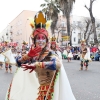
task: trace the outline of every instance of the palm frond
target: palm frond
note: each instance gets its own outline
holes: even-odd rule
[[[48,19],[51,20],[52,20],[51,27],[52,34],[54,34],[54,31],[57,23],[58,17],[58,13],[60,12],[60,8],[59,4],[57,0],[43,0],[46,2],[46,6],[45,4],[41,4],[42,10],[42,11],[46,13]]]
[[[45,14],[47,10],[47,8],[44,8],[42,10]]]
[[[48,3],[50,0],[43,0]]]
[[[41,4],[40,7],[45,7],[47,5],[45,4]]]

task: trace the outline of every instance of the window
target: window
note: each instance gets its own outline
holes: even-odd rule
[[[76,42],[76,38],[74,36],[74,42]]]
[[[61,27],[66,27],[66,22],[62,21],[64,22],[61,22]]]

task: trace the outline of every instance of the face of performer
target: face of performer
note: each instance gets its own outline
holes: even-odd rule
[[[46,36],[44,34],[40,34],[36,36],[36,46],[41,46],[39,47],[44,48],[46,45]]]
[[[56,44],[53,44],[51,45],[53,49],[56,47]]]
[[[83,47],[86,47],[86,45],[84,44],[80,45]]]

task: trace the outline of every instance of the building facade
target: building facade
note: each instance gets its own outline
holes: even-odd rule
[[[0,42],[5,42],[3,41],[11,42],[11,38],[10,29],[10,25],[8,25],[0,34]]]
[[[23,42],[24,41],[28,43],[30,46],[31,42],[31,38],[30,36],[32,33],[32,27],[31,29],[29,18],[34,18],[34,17],[36,13],[37,12],[33,11],[23,10],[16,18],[9,23],[9,24],[3,31],[0,35],[2,35],[0,39],[0,41],[2,41],[6,40],[10,42],[14,42],[18,43],[19,46],[21,46]],[[56,39],[59,44],[59,45],[63,46],[67,46],[70,41],[69,41],[71,37],[72,46],[79,46],[81,38],[82,39],[84,39],[84,33],[83,35],[84,25],[85,25],[84,20],[87,18],[85,17],[75,16],[71,16],[70,18],[71,28],[70,26],[71,32],[71,36],[69,37],[67,33],[67,25],[66,18],[62,15],[59,14],[57,25],[55,31],[55,35]],[[99,41],[100,39],[100,28],[98,28],[97,30],[97,34]],[[89,41],[93,41],[93,35],[92,33],[89,39]],[[52,34],[50,28],[48,29],[50,30],[48,30],[51,37],[52,37]],[[99,22],[99,21],[100,20],[96,21]]]
[[[25,10],[21,12],[15,19],[10,22],[10,24],[11,30],[10,30],[12,34],[11,39],[13,40],[11,41],[17,42],[19,46],[21,46],[23,42],[24,41],[28,43],[29,45],[31,43],[31,39],[30,35],[32,34],[32,27],[31,29],[29,18],[34,18],[34,17],[36,13],[35,11],[31,11]]]

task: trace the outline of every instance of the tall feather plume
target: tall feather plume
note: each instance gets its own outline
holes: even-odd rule
[[[31,18],[28,18],[30,22],[30,27],[31,25],[32,29],[41,28],[46,28],[46,31],[51,25],[52,20],[48,20],[47,22],[46,18],[46,14],[45,16],[42,11],[39,11],[35,16],[35,18],[29,17]]]
[[[46,23],[46,29],[48,29],[51,25],[52,20],[48,20]]]
[[[33,18],[29,18],[30,24],[31,27],[34,28],[35,28],[34,18],[33,20]]]
[[[35,16],[35,24],[40,24],[38,23],[46,24],[46,19],[41,11]]]

